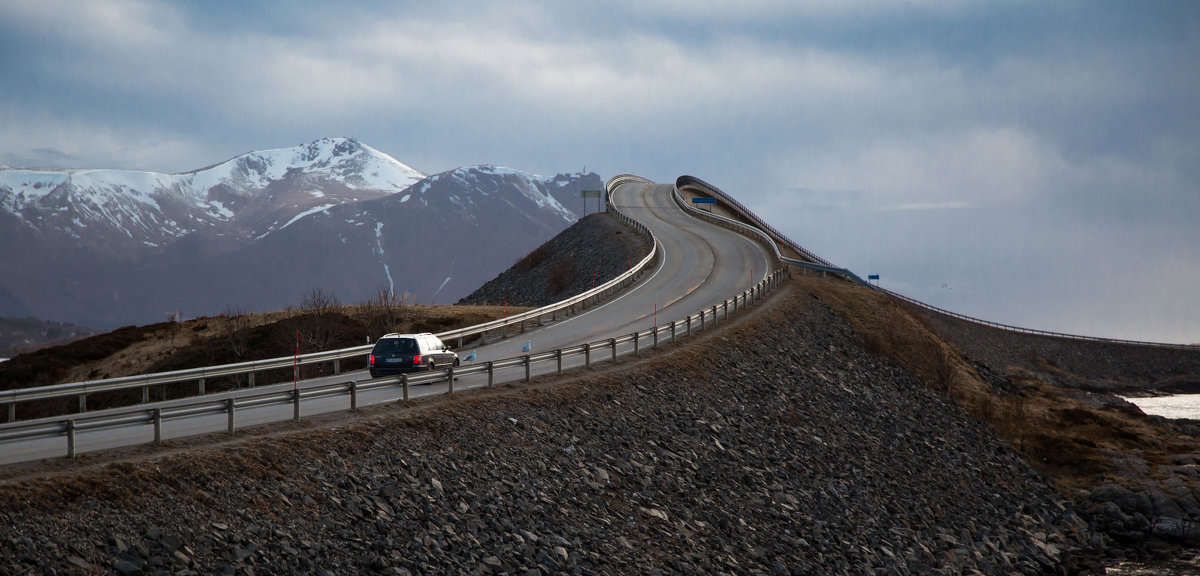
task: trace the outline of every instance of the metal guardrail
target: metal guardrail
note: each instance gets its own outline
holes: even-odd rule
[[[877,287],[872,285],[848,269],[809,262],[785,257],[783,260],[786,264],[793,265],[813,270],[840,275],[858,284],[873,289]]]
[[[684,200],[677,185],[673,191],[672,196],[677,205],[686,212],[697,218],[734,231],[746,236],[752,236],[765,247],[772,251],[777,265],[782,265],[783,259],[775,240],[761,230],[747,224],[696,208]]]
[[[718,188],[694,176],[686,175],[676,179],[676,189],[694,188],[701,192],[720,199],[734,209],[741,217],[745,218],[765,232],[775,240],[794,250],[812,262],[832,267],[831,263],[807,250],[770,225],[731,196]]]
[[[251,388],[255,386],[254,373],[263,371],[290,368],[297,364],[303,366],[333,361],[335,375],[340,373],[340,360],[359,357],[370,352],[372,344],[336,350],[311,353],[298,356],[245,362],[219,366],[62,384],[33,388],[13,389],[0,392],[0,404],[7,406],[7,422],[16,422],[16,407],[18,403],[73,397],[79,397],[79,413],[86,413],[86,399],[89,394],[141,389],[142,404],[149,403],[149,391],[151,387],[188,382],[197,382],[197,396],[204,396],[206,381],[215,378],[246,374]],[[523,332],[527,321],[540,322],[547,316],[556,321],[559,313],[572,315],[577,307],[583,308],[607,298],[634,283],[643,271],[657,258],[658,242],[648,228],[624,214],[609,201],[609,210],[619,219],[651,239],[651,249],[649,254],[624,273],[601,285],[565,300],[533,310],[465,328],[438,333],[438,337],[444,341],[457,340],[460,349],[465,338],[484,335],[492,331],[500,331],[502,338],[507,337],[509,327],[519,327]],[[646,180],[627,174],[626,179]]]
[[[1017,333],[1052,337],[1080,341],[1172,349],[1200,351],[1200,345],[1196,345],[1163,343],[1095,337],[1025,328],[984,320],[964,315],[930,305],[884,288],[872,286],[877,291],[915,306],[937,313],[975,324]]]
[[[70,418],[50,418],[0,426],[0,443],[37,438],[66,437],[65,455],[73,459],[77,454],[77,436],[78,432],[132,425],[153,426],[155,445],[162,442],[164,421],[205,414],[227,414],[227,433],[236,434],[238,410],[292,404],[294,421],[301,421],[303,400],[340,396],[349,396],[349,411],[357,410],[360,392],[391,387],[398,389],[400,400],[409,401],[411,385],[446,383],[449,396],[455,394],[455,380],[465,376],[487,374],[487,387],[494,387],[496,370],[524,367],[524,382],[532,380],[533,365],[555,362],[557,374],[563,374],[563,358],[584,355],[584,369],[603,359],[605,350],[614,364],[620,356],[640,354],[643,348],[659,348],[691,335],[694,328],[702,331],[725,321],[752,306],[790,277],[787,269],[781,268],[770,273],[749,289],[719,303],[678,320],[627,335],[551,351],[414,375],[312,386],[297,390],[243,391],[188,398],[146,406],[136,406],[76,415]],[[631,343],[633,348],[623,351],[619,349]]]

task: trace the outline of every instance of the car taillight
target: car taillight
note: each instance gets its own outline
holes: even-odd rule
[[[374,366],[375,362],[375,357],[373,354],[369,355],[369,366]]]
[[[419,365],[421,362],[421,356],[418,354],[413,356],[413,365]]]

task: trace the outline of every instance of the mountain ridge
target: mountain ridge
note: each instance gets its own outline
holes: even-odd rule
[[[453,301],[478,287],[523,255],[579,218],[563,202],[604,184],[595,173],[560,174],[548,177],[490,165],[466,166],[428,176],[352,138],[322,138],[306,145],[242,154],[202,169],[170,175],[148,172],[100,170],[31,171],[24,169],[0,170],[0,244],[13,248],[0,256],[0,316],[28,316],[106,328],[158,320],[168,311],[183,310],[187,314],[217,314],[230,305],[253,310],[279,309],[295,302],[305,289],[328,288],[347,301],[364,300],[381,289],[408,294],[418,302]]]

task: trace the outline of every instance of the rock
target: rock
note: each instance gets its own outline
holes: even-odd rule
[[[128,560],[119,560],[113,564],[114,571],[123,576],[141,576],[143,573],[140,566]]]

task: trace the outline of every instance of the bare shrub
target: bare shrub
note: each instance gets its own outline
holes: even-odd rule
[[[250,326],[250,318],[244,310],[240,307],[231,308],[227,307],[221,316],[223,320],[219,334],[222,345],[231,355],[237,363],[241,361],[249,354]],[[249,382],[246,374],[235,374],[230,377],[235,387],[239,389]]]
[[[933,378],[932,386],[935,391],[943,395],[948,395],[953,388],[955,377],[955,369],[951,356],[943,346],[937,346],[934,353]]]
[[[526,272],[546,260],[551,255],[544,245],[539,247],[520,259],[514,266],[518,272]]]
[[[317,288],[303,295],[298,306],[295,325],[298,331],[302,350],[309,352],[326,350],[335,343],[341,324],[342,306],[340,301],[334,293]]]
[[[561,261],[553,266],[547,279],[546,288],[547,294],[553,295],[561,292],[568,287],[574,274],[574,264],[570,261]]]
[[[222,314],[224,320],[221,324],[220,337],[224,346],[236,359],[240,360],[245,357],[248,351],[250,319],[244,310],[240,307],[233,308],[227,307]]]
[[[1008,397],[1006,404],[1005,431],[1004,435],[1009,441],[1014,446],[1019,450],[1023,450],[1025,446],[1026,435],[1029,425],[1029,403],[1027,398],[1020,394],[1013,394]]]
[[[404,320],[403,308],[407,294],[402,297],[398,297],[387,288],[380,288],[371,299],[361,305],[364,312],[369,337],[376,339],[384,334],[398,331]]]

